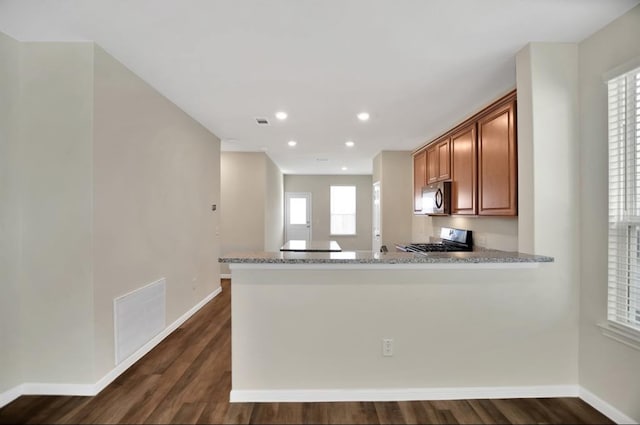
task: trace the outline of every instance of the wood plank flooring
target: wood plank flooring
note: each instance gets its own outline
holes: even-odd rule
[[[223,280],[223,291],[182,326],[95,397],[45,396],[23,396],[0,410],[0,424],[33,423],[138,423],[233,424],[497,424],[564,423],[568,424],[613,423],[579,398],[463,400],[442,401],[311,403],[229,403],[228,398],[231,385],[230,336],[230,283]]]

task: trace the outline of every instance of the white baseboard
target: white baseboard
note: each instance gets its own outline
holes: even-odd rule
[[[575,385],[559,385],[553,386],[499,387],[479,387],[383,389],[324,390],[232,390],[230,396],[230,402],[325,402],[348,401],[399,401],[422,400],[445,400],[468,399],[501,398],[566,397],[578,397],[579,387]]]
[[[24,383],[22,386],[22,395],[58,395],[81,396],[93,396],[97,394],[95,384],[73,384],[41,383]]]
[[[199,310],[221,292],[223,288],[219,287],[181,316],[167,327],[160,333],[133,354],[119,364],[96,383],[94,384],[79,384],[35,383],[24,383],[0,394],[0,408],[8,404],[17,398],[22,395],[65,395],[88,396],[95,396],[157,345]]]
[[[591,392],[583,387],[580,387],[579,396],[582,400],[589,404],[613,421],[618,424],[635,424],[640,423],[640,418],[634,419],[628,416]]]
[[[223,279],[231,279],[231,275],[232,276],[229,272],[229,274],[220,274],[220,278]]]
[[[22,395],[23,395],[23,384],[20,384],[0,394],[0,408],[10,403]]]

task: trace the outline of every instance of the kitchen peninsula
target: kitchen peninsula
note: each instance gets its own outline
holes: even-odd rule
[[[533,386],[566,383],[563,365],[547,366],[548,371],[540,375],[539,369],[521,366],[553,363],[554,349],[540,351],[541,346],[563,345],[556,332],[548,332],[548,315],[555,315],[553,306],[543,313],[539,308],[546,303],[545,286],[553,284],[549,276],[552,269],[544,266],[554,258],[490,250],[470,252],[416,254],[361,251],[328,253],[260,252],[225,256],[219,262],[229,263],[232,271],[232,401],[307,401],[442,398],[444,389],[479,387],[497,389],[529,383]]]

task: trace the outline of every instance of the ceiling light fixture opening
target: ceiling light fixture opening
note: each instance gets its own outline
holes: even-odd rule
[[[289,115],[285,112],[283,111],[279,111],[275,113],[276,118],[279,120],[285,120],[288,116]]]
[[[293,140],[291,140],[288,142],[288,146],[293,147],[295,147],[297,144],[297,142]]]
[[[366,112],[361,112],[360,114],[359,112],[357,116],[360,121],[368,121],[370,117],[370,114]]]
[[[349,140],[345,142],[345,145],[348,147],[352,147],[356,144],[353,141]]]
[[[341,167],[342,171],[345,171],[349,168],[345,166],[342,166],[342,169]]]

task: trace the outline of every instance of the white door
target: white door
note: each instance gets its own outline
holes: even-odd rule
[[[380,199],[380,183],[376,181],[373,185],[373,229],[372,233],[373,237],[372,244],[372,248],[373,252],[379,252],[382,244],[381,239],[381,232]]]
[[[291,240],[302,240],[311,241],[311,193],[285,192],[285,242]]]

